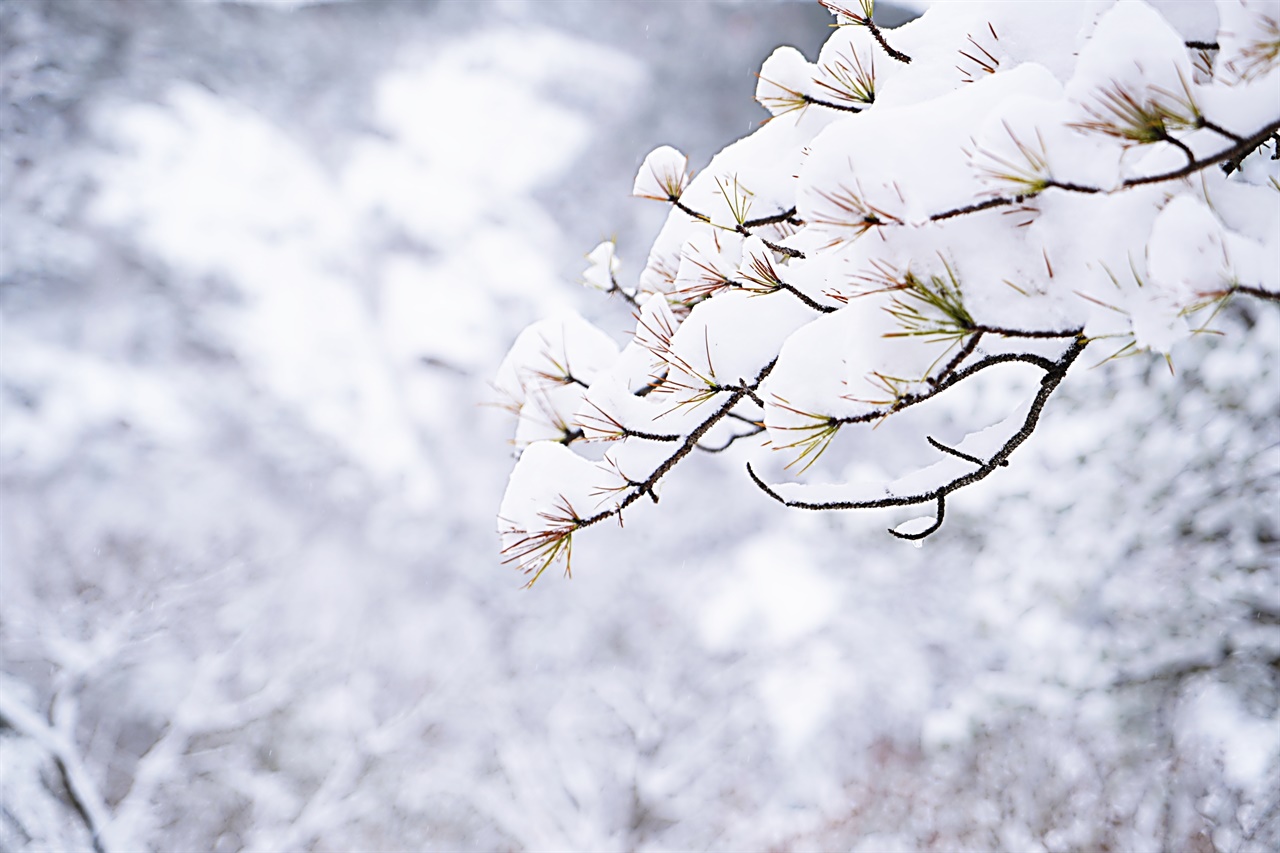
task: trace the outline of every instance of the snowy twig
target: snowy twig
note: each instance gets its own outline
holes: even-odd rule
[[[734,434],[730,437],[722,444],[716,447],[710,447],[700,444],[697,447],[698,450],[713,454],[722,452],[726,450],[739,440],[755,436],[760,434],[765,431],[764,425],[757,425],[751,430],[746,432]]]
[[[796,219],[797,209],[793,206],[787,210],[773,215],[745,220],[742,224],[743,227],[752,228],[768,225],[786,223],[794,225],[798,225],[803,224],[801,220]]]
[[[862,0],[857,10],[836,0],[819,0],[820,4],[836,15],[846,19],[852,24],[867,28],[880,47],[892,58],[899,62],[907,64],[913,61],[911,57],[889,45],[881,30],[874,22],[872,18],[873,3],[868,0]]]
[[[1227,292],[1245,294],[1265,301],[1276,302],[1280,303],[1280,292],[1268,290],[1260,287],[1244,285],[1235,285]]]
[[[867,107],[835,103],[817,98],[807,94],[799,95],[806,104],[810,104],[836,110],[857,113],[864,111]]]
[[[752,384],[739,386],[733,389],[728,399],[711,415],[686,435],[677,450],[660,464],[646,479],[635,484],[629,493],[615,507],[575,521],[573,527],[577,531],[621,514],[627,508],[641,497],[652,492],[657,483],[691,452],[712,428],[727,416],[745,398],[752,396],[759,385],[769,375],[777,359],[763,367]]]
[[[1122,188],[1128,188],[1184,178],[1211,166],[1221,163],[1237,163],[1247,157],[1268,140],[1280,127],[1280,119],[1276,119],[1257,132],[1234,145],[1214,155],[1201,159],[1194,159],[1184,167],[1172,171],[1149,176],[1128,179],[1122,184]]]
[[[1031,364],[1049,373],[1057,369],[1058,363],[1032,353],[1002,353],[986,357],[964,369],[928,383],[931,387],[927,392],[904,394],[890,405],[857,415],[829,419],[829,423],[841,425],[876,422],[910,407],[927,401],[977,373],[998,365],[1018,362]]]
[[[968,370],[956,374],[948,381],[938,386],[938,392],[959,382],[980,370],[997,363],[1020,361],[1036,364],[1045,370],[1039,389],[1019,430],[1005,442],[1003,446],[976,470],[929,491],[914,494],[855,501],[829,501],[815,502],[785,499],[762,480],[749,463],[745,466],[751,479],[765,494],[788,507],[813,510],[868,509],[909,506],[938,502],[937,523],[922,534],[903,538],[921,538],[940,528],[944,507],[943,499],[951,493],[983,480],[997,468],[1002,466],[1013,452],[1034,432],[1044,405],[1088,344],[1086,338],[1078,337],[1056,362],[1025,354],[1011,354],[1006,359],[996,356],[978,363]],[[868,417],[840,419],[843,423],[860,422],[873,419]],[[913,400],[911,404],[933,395],[929,394]]]
[[[985,464],[983,460],[943,444],[930,436],[926,436],[927,442],[940,451],[980,466]],[[1006,460],[1000,464],[1007,467],[1008,461]]]
[[[1158,174],[1126,179],[1115,192],[1152,184],[1184,178],[1220,163],[1238,163],[1255,151],[1280,129],[1280,119],[1276,119],[1249,137],[1242,138],[1224,131],[1223,133],[1240,140],[1233,145],[1208,157],[1197,159],[1188,151],[1190,162],[1178,169]],[[937,222],[990,209],[1021,204],[1034,197],[1037,193],[1000,196],[945,211],[929,216],[929,221]],[[1054,180],[1046,180],[1043,188],[1086,194],[1108,194],[1103,188]]]

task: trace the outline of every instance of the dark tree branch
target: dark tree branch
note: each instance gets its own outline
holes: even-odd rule
[[[1196,160],[1195,154],[1192,151],[1185,143],[1167,132],[1162,132],[1160,138],[1164,141],[1176,147],[1182,151],[1187,160],[1188,164],[1195,164]],[[1237,142],[1241,141],[1237,138]]]
[[[733,229],[745,236],[751,236],[751,228],[758,224],[772,224],[778,222],[791,221],[796,209],[792,208],[787,212],[780,215],[765,217],[760,220],[746,220],[740,223]],[[672,196],[668,199],[671,204],[696,220],[709,224],[713,224],[710,216],[692,209],[686,205],[677,197]],[[771,242],[762,238],[763,242],[772,250],[778,253],[793,258],[802,259],[806,256],[800,251]]]
[[[906,394],[889,406],[858,415],[829,419],[829,423],[838,425],[874,422],[930,399],[967,378],[985,369],[1002,364],[1017,362],[1028,363],[1047,371],[1052,371],[1055,367],[1056,363],[1044,357],[1028,353],[1003,353],[986,357],[964,369],[935,381],[929,391],[917,394]]]
[[[755,392],[759,382],[751,385],[746,385],[745,380],[739,379],[739,385],[727,385],[719,386],[714,390],[721,391],[741,392],[748,398],[763,409],[765,405]]]
[[[778,282],[776,285],[776,290],[785,291],[793,295],[810,308],[821,313],[831,313],[840,309],[836,306],[828,306],[817,302],[802,292],[792,285],[784,282]]]
[[[696,220],[708,223],[708,225],[711,221],[709,216],[695,211],[687,206],[677,197],[671,197],[669,200],[674,206],[687,214]]]
[[[730,412],[725,416],[729,419],[736,420],[751,426],[753,427],[760,426],[760,418],[750,418],[735,412]]]
[[[833,501],[815,502],[785,499],[759,477],[748,462],[747,471],[752,480],[765,494],[788,507],[822,511],[829,510],[868,509],[909,506],[938,501],[938,523],[922,534],[907,536],[902,538],[922,538],[939,528],[944,509],[943,498],[952,493],[982,480],[1004,464],[1016,449],[1034,433],[1045,404],[1088,344],[1087,338],[1078,337],[1056,362],[1026,354],[1010,354],[1017,357],[1005,360],[1027,361],[1045,369],[1040,388],[1033,400],[1021,427],[992,457],[984,462],[974,459],[980,465],[978,469],[930,491],[909,495],[893,496],[861,501]],[[990,359],[985,360],[958,374],[939,388],[949,387],[995,362]]]
[[[1277,119],[1253,135],[1218,153],[1209,157],[1191,162],[1179,169],[1164,173],[1126,180],[1121,187],[1128,188],[1183,178],[1216,164],[1227,162],[1240,162],[1252,153],[1270,138],[1273,133],[1280,129],[1280,119]]]
[[[908,64],[912,61],[911,57],[889,45],[879,27],[871,20],[867,19],[864,24],[870,31],[872,35],[884,51],[892,58],[904,64]]]
[[[785,256],[798,259],[805,259],[805,254],[798,250],[783,246],[765,239],[761,238],[763,243],[769,248],[774,251]]]
[[[1235,284],[1230,286],[1216,290],[1198,293],[1198,295],[1210,299],[1222,299],[1237,294],[1242,294],[1270,302],[1280,303],[1280,291],[1272,291],[1258,286]]]
[[[1020,330],[982,324],[974,324],[968,328],[974,332],[991,334],[1009,338],[1042,339],[1074,338],[1082,333],[1083,329],[1079,328],[1067,330]]]
[[[1125,180],[1118,189],[1111,192],[1184,178],[1217,164],[1222,163],[1236,166],[1270,139],[1280,128],[1280,118],[1248,137],[1241,137],[1207,122],[1202,126],[1239,141],[1218,153],[1198,160],[1185,144],[1169,135],[1166,140],[1182,149],[1188,156],[1188,163],[1179,169]],[[955,208],[930,216],[929,221],[937,222],[990,209],[1020,204],[1034,197],[1033,193],[1005,197],[1001,196]],[[1102,188],[1049,179],[1045,185],[1045,189],[1059,189],[1065,191],[1089,194],[1108,193]]]
[[[650,441],[666,443],[675,442],[681,440],[682,436],[677,434],[658,434],[632,430],[626,427],[621,427],[623,437],[630,438],[635,438]]]
[[[824,100],[805,94],[800,96],[805,103],[825,107],[831,109],[856,113],[864,111],[867,106],[857,106],[840,104]]]
[[[891,47],[887,42],[882,32],[872,19],[870,15],[870,7],[864,5],[862,12],[858,12],[836,0],[819,0],[820,5],[839,16],[843,16],[857,25],[868,28],[879,45],[889,56],[902,63],[911,63],[911,57]]]
[[[1007,206],[1020,203],[1029,197],[1024,195],[1019,195],[1012,197],[998,197],[952,209],[929,217],[929,221],[938,222],[959,216],[982,211],[998,207]]]
[[[752,228],[781,223],[802,224],[800,221],[795,219],[797,211],[794,206],[780,213],[769,216],[745,220],[741,225],[745,228]]]
[[[980,361],[956,373],[939,383],[938,390],[944,390],[962,381],[975,373],[998,364],[1017,362],[1032,364],[1047,372],[1054,370],[1058,363],[1039,355],[1028,353],[1004,353],[986,357]]]
[[[932,377],[927,380],[929,384],[935,386],[952,373],[970,355],[975,351],[983,335],[983,331],[976,331],[968,340],[957,354],[950,360],[937,377]]]
[[[934,523],[928,528],[917,533],[902,533],[892,528],[887,529],[890,534],[900,539],[912,541],[922,540],[938,530],[941,526],[943,522],[945,514],[945,494],[939,494],[937,498],[936,517]]]
[[[1206,119],[1202,116],[1198,116],[1197,121],[1198,127],[1210,130],[1238,144],[1245,141],[1243,137],[1216,124]]]
[[[621,517],[622,512],[646,494],[652,494],[656,484],[686,456],[693,451],[710,430],[728,415],[745,398],[753,396],[755,391],[776,365],[776,358],[762,368],[751,385],[743,385],[732,390],[728,399],[710,416],[684,437],[676,451],[659,465],[647,478],[637,484],[631,483],[631,491],[612,509],[602,511],[586,518],[574,519],[572,526],[574,532],[614,517]]]
[[[943,444],[930,436],[926,436],[926,440],[937,449],[948,454],[980,466],[984,464],[983,460],[960,451],[949,446]],[[1008,463],[1007,460],[1001,465],[1007,467]]]
[[[1074,192],[1085,194],[1096,194],[1104,191],[1099,188],[1069,182],[1050,179],[1046,183],[1046,188],[1054,188],[1061,189],[1065,191]]]
[[[619,285],[615,276],[610,273],[611,287],[607,294],[618,294],[634,309],[639,310],[640,306],[634,294],[627,291]]]
[[[1280,303],[1280,292],[1268,290],[1260,287],[1244,285],[1234,285],[1229,292],[1246,294],[1265,301],[1275,302]]]
[[[710,447],[701,444],[697,445],[697,449],[712,454],[723,452],[733,445],[738,440],[758,435],[766,430],[762,425],[756,425],[753,430],[741,433],[734,434],[721,445],[717,447]]]

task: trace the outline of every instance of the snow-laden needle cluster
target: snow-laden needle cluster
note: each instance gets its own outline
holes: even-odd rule
[[[1145,351],[1164,354],[1207,327],[1224,301],[1240,295],[1280,301],[1280,33],[1275,3],[1220,0],[1217,39],[1182,32],[1144,2],[1110,4],[950,2],[893,31],[873,24],[871,3],[830,4],[838,25],[813,64],[792,48],[779,48],[760,69],[757,98],[774,118],[718,154],[694,177],[684,154],[664,145],[645,158],[633,194],[673,205],[634,287],[620,284],[612,243],[594,250],[586,283],[624,297],[635,309],[636,333],[623,347],[576,315],[543,320],[522,334],[501,368],[496,385],[518,415],[517,444],[523,447],[499,514],[506,556],[533,577],[568,555],[575,532],[622,514],[643,498],[658,501],[660,480],[695,449],[717,450],[758,435],[749,475],[763,493],[789,506],[821,510],[929,505],[934,517],[890,532],[920,539],[940,527],[948,495],[995,472],[1033,431],[1048,399],[1088,346],[1097,359]],[[1035,380],[1005,417],[951,443],[913,436],[929,455],[912,471],[854,483],[837,469],[830,482],[768,482],[764,473],[821,478],[823,453],[836,441],[848,442],[856,463],[861,444],[847,434],[910,420],[898,415],[992,376],[990,371],[1031,371]],[[601,460],[578,454],[576,446],[609,440]],[[770,464],[766,447],[782,456],[785,467]]]

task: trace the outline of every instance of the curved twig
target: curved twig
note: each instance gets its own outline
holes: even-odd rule
[[[983,331],[976,331],[968,340],[960,350],[935,377],[930,377],[925,380],[930,384],[935,386],[947,378],[966,359],[975,351],[983,335]]]
[[[644,480],[632,485],[631,491],[613,508],[601,511],[589,517],[573,519],[571,526],[574,532],[614,517],[621,517],[622,512],[646,494],[652,494],[657,483],[686,456],[691,452],[714,426],[731,413],[732,409],[745,398],[754,396],[754,392],[776,365],[776,357],[762,368],[751,385],[743,385],[732,389],[729,398],[711,415],[685,436],[679,447]]]
[[[1259,131],[1217,154],[1198,160],[1194,159],[1184,167],[1164,173],[1126,180],[1121,188],[1129,188],[1183,178],[1216,164],[1232,161],[1242,160],[1264,143],[1280,128],[1280,119],[1277,119]]]
[[[753,430],[741,433],[734,434],[721,445],[717,447],[710,447],[700,444],[697,445],[697,449],[704,452],[713,454],[723,452],[733,445],[738,440],[755,436],[765,431],[765,427],[761,425],[757,425]]]
[[[1165,142],[1178,148],[1185,156],[1189,165],[1193,164],[1197,161],[1194,152],[1181,140],[1173,136],[1167,132],[1162,132],[1159,138]],[[1241,141],[1239,137],[1235,137],[1237,142]]]
[[[980,466],[985,464],[983,460],[943,444],[935,439],[931,436],[926,436],[926,439],[932,446],[941,451],[956,457]],[[1007,460],[1002,463],[1002,467],[1007,467],[1008,463]]]
[[[1059,189],[1064,191],[1088,194],[1105,194],[1157,183],[1184,178],[1217,164],[1238,163],[1254,152],[1280,129],[1280,119],[1276,119],[1249,137],[1240,137],[1206,122],[1203,126],[1239,141],[1213,155],[1197,160],[1184,143],[1171,137],[1166,140],[1182,148],[1189,158],[1189,162],[1181,168],[1157,174],[1126,179],[1117,189],[1108,191],[1102,188],[1054,180],[1046,181],[1044,189]],[[939,222],[960,216],[996,208],[1020,204],[1034,197],[1036,193],[1008,196],[999,196],[948,210],[930,216],[928,221]]]
[[[964,369],[950,374],[932,384],[930,390],[917,394],[906,394],[889,406],[873,410],[862,414],[830,419],[830,423],[838,425],[874,422],[930,399],[967,378],[983,370],[1002,364],[1018,362],[1031,364],[1048,372],[1056,368],[1056,363],[1042,356],[1029,353],[1002,353],[986,357]]]
[[[1026,357],[1010,359],[1035,363],[1045,368],[1040,388],[1032,402],[1020,428],[997,452],[984,462],[971,457],[970,461],[981,464],[978,469],[926,492],[858,501],[827,501],[817,502],[786,499],[762,480],[748,462],[747,469],[750,479],[768,496],[788,507],[813,510],[869,509],[910,506],[937,501],[954,492],[984,479],[1004,464],[1016,449],[1034,432],[1044,405],[1088,344],[1088,340],[1082,336],[1077,338],[1056,362],[1027,354],[1012,354]],[[993,362],[986,361],[956,375],[941,387],[949,387]],[[925,533],[913,537],[920,538],[937,530],[940,523]],[[939,519],[943,506],[939,503]]]
[[[917,533],[902,533],[892,528],[887,529],[890,534],[900,539],[912,541],[922,540],[938,530],[941,526],[943,522],[945,514],[945,494],[939,494],[937,498],[936,518],[933,524],[928,528]]]

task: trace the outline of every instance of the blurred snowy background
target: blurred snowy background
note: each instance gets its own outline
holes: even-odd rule
[[[692,458],[667,485],[661,509],[579,543],[572,582],[548,575],[531,592],[499,561],[494,515],[511,465],[510,424],[486,383],[523,325],[567,307],[622,335],[628,311],[576,286],[585,252],[610,235],[634,275],[666,210],[626,197],[643,154],[665,142],[692,153],[695,167],[766,116],[751,100],[758,64],[781,42],[814,56],[831,19],[817,4],[749,2],[476,2],[224,3],[147,0],[0,0],[0,850],[671,849],[1276,849],[1280,830],[1280,311],[1241,302],[1210,335],[1175,353],[1176,375],[1145,355],[1073,374],[1012,466],[957,499],[944,529],[919,550],[884,534],[893,515],[789,513],[755,492],[735,458]]]

